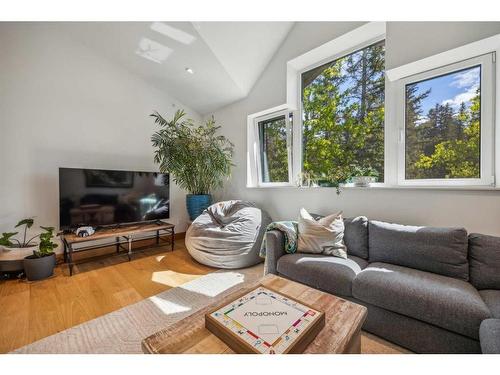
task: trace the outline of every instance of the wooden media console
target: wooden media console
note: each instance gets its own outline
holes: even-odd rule
[[[64,246],[64,262],[68,264],[70,276],[73,274],[73,254],[79,252],[112,246],[116,246],[116,253],[113,255],[127,254],[129,262],[131,260],[132,250],[132,243],[149,239],[155,239],[157,244],[134,249],[137,250],[154,247],[161,246],[166,242],[171,245],[171,251],[174,251],[174,239],[175,233],[173,224],[162,222],[152,223],[128,225],[126,224],[114,227],[98,229],[93,235],[86,237],[80,237],[73,233],[65,234],[61,234],[61,239]],[[107,239],[114,239],[110,242],[94,244],[87,243]]]

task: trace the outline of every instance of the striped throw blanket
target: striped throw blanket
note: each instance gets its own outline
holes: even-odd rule
[[[266,229],[266,232],[274,230],[277,230],[283,233],[285,241],[285,251],[288,253],[294,253],[297,251],[298,229],[298,223],[295,221],[279,221],[269,224]],[[261,246],[259,257],[266,258],[266,236],[264,236]]]

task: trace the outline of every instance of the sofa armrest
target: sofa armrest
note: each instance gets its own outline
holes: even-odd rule
[[[481,349],[483,354],[500,354],[500,319],[486,319],[480,324],[480,333],[479,331]]]
[[[269,274],[267,273],[277,274],[277,264],[278,260],[281,256],[285,254],[285,243],[284,236],[282,232],[275,230],[266,232],[266,255],[264,269],[264,275]]]

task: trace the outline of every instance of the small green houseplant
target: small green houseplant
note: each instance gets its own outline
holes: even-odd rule
[[[319,176],[314,174],[310,172],[303,172],[299,177],[300,182],[300,186],[315,187],[334,187],[338,196],[341,192],[341,189],[343,185],[349,181],[352,176],[351,170],[339,167],[337,168],[333,167],[328,173],[323,173]]]
[[[4,232],[0,238],[0,245],[2,248],[2,259],[8,262],[4,270],[11,271],[24,271],[29,280],[39,280],[51,276],[55,265],[55,256],[54,249],[58,246],[52,241],[55,236],[53,227],[39,227],[44,231],[40,234],[36,234],[29,238],[28,235],[28,230],[32,228],[34,224],[34,218],[27,218],[20,221],[16,224],[15,228],[22,228],[22,235],[18,238],[14,237],[20,232]],[[34,240],[38,238],[39,244]]]
[[[38,236],[40,240],[38,250],[35,250],[33,254],[24,258],[24,269],[27,279],[31,281],[44,279],[48,277],[52,276],[56,262],[54,250],[57,246],[57,244],[53,242],[54,234],[54,227],[48,227],[40,226],[43,232]]]
[[[341,194],[341,189],[342,185],[348,182],[352,175],[351,171],[344,168],[333,168],[327,178],[327,179],[330,183],[330,187],[335,187],[337,195]]]
[[[13,237],[20,232],[4,232],[0,238],[0,246],[7,248],[33,248],[38,245],[32,241],[39,236],[37,235],[27,239],[28,228],[29,230],[34,224],[34,218],[27,218],[20,221],[16,224],[15,228],[24,227],[23,231],[22,240]]]
[[[379,172],[370,166],[366,167],[355,166],[353,168],[351,181],[353,182],[354,186],[361,187],[368,187],[372,183],[376,182],[379,176]]]
[[[15,228],[21,229],[18,231],[6,232],[2,233],[0,237],[0,260],[2,261],[1,270],[5,272],[17,272],[18,274],[22,273],[24,269],[23,262],[24,258],[28,255],[32,255],[37,248],[37,244],[35,240],[39,235],[35,235],[30,238],[27,236],[34,223],[34,218],[27,218],[18,222]],[[18,237],[20,231],[21,233]]]
[[[225,137],[217,133],[221,126],[217,126],[213,117],[201,125],[195,125],[193,120],[185,118],[186,113],[182,110],[178,110],[170,121],[166,119],[156,112],[151,115],[160,129],[152,135],[151,139],[154,149],[154,161],[159,164],[159,168],[162,173],[171,173],[176,184],[189,192],[186,198],[187,210],[192,221],[204,211],[211,203],[212,199],[211,194],[213,190],[222,186],[224,181],[230,177],[234,150],[234,145]]]

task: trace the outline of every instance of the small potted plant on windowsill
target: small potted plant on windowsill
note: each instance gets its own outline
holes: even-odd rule
[[[316,182],[319,187],[336,187],[335,181],[334,181],[330,175],[326,175],[325,173],[322,173],[321,176],[316,179]]]
[[[366,167],[354,166],[351,180],[355,187],[369,187],[373,183],[377,181],[379,175],[378,171],[371,167]]]
[[[302,172],[298,174],[298,177],[296,181],[298,187],[314,187],[318,186],[318,181],[314,177],[312,173],[308,172]]]
[[[24,258],[24,268],[26,276],[29,281],[41,280],[52,276],[56,262],[54,250],[58,245],[53,242],[54,234],[54,227],[39,227],[45,231],[39,235],[40,241],[38,248],[33,254]]]
[[[310,185],[302,185],[305,186],[331,187],[336,188],[336,192],[339,196],[342,186],[348,182],[352,175],[350,168],[336,167],[331,170],[327,173],[322,173],[320,177],[316,178],[313,178],[311,173],[307,173],[307,180]]]
[[[333,170],[332,170],[329,176],[329,178],[332,184],[332,186],[336,188],[336,191],[337,195],[340,195],[342,186],[348,182],[352,175],[351,171],[347,168],[346,168],[339,167]]]
[[[39,236],[37,235],[27,239],[28,230],[34,225],[34,218],[27,218],[18,222],[15,228],[24,227],[23,234],[21,239],[15,238],[15,236],[20,232],[4,232],[0,238],[0,253],[1,271],[14,272],[18,271],[22,273],[23,267],[23,259],[28,255],[32,255],[37,248],[38,244],[34,240]]]

